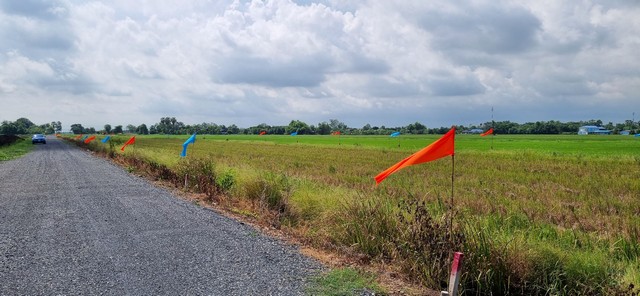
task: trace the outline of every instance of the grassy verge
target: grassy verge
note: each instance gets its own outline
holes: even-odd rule
[[[8,145],[4,145],[0,146],[0,161],[4,161],[14,159],[19,157],[27,153],[33,149],[31,142],[24,139],[20,139],[13,143]]]
[[[313,246],[358,258],[362,263],[377,262],[395,266],[415,283],[435,289],[445,289],[453,250],[466,253],[461,287],[465,293],[482,295],[509,294],[545,295],[602,294],[612,295],[636,292],[640,277],[640,220],[638,216],[640,188],[640,159],[632,153],[639,143],[631,138],[595,137],[502,137],[493,144],[501,149],[490,150],[488,142],[468,137],[457,140],[454,205],[449,204],[451,163],[445,160],[407,168],[374,187],[372,177],[395,162],[407,156],[407,149],[387,147],[388,139],[354,138],[351,146],[345,137],[340,144],[289,142],[293,139],[281,137],[283,142],[239,138],[230,141],[208,136],[189,148],[188,158],[178,158],[183,139],[172,137],[140,137],[124,154],[116,150],[124,140],[114,139],[110,146],[94,142],[86,146],[109,155],[134,170],[144,171],[186,190],[202,193],[209,200],[236,213],[282,230]]]
[[[370,295],[375,292],[375,295],[382,295],[383,293],[382,289],[375,283],[375,276],[369,274],[363,273],[351,268],[342,268],[336,269],[317,277],[312,280],[312,284],[306,291],[309,295],[320,296],[333,296],[356,295]]]

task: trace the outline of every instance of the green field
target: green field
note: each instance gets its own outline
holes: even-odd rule
[[[317,247],[366,257],[370,260],[392,264],[416,281],[435,289],[446,287],[449,259],[452,249],[465,251],[467,268],[461,285],[468,294],[595,294],[626,293],[630,284],[640,285],[640,139],[628,136],[539,136],[505,135],[482,137],[475,135],[456,135],[454,199],[450,204],[452,163],[450,157],[404,169],[392,175],[376,188],[373,176],[437,139],[437,135],[403,136],[396,138],[377,136],[315,136],[235,135],[221,136],[199,135],[186,158],[178,157],[187,136],[155,136],[137,136],[136,145],[127,149],[123,157],[151,163],[150,169],[165,166],[181,179],[186,173],[191,179],[191,190],[203,191],[207,182],[216,185],[215,198],[218,203],[236,212],[279,227]],[[106,145],[96,141],[89,146],[96,150],[108,150]],[[112,139],[114,148],[127,139],[123,136]]]
[[[475,135],[456,135],[456,152],[481,151],[494,150],[499,151],[530,151],[544,153],[559,153],[597,157],[614,155],[631,156],[637,156],[640,143],[640,138],[629,136],[588,136],[566,135],[502,135],[482,137]],[[198,135],[198,141],[236,141],[259,142],[278,144],[300,144],[330,146],[401,150],[414,151],[422,148],[439,138],[441,135],[404,135],[394,138],[387,136],[304,136],[266,135],[262,136],[250,135]],[[178,142],[186,140],[187,136],[149,135],[143,139],[173,139]]]
[[[33,149],[33,146],[30,141],[22,139],[14,143],[7,145],[0,145],[0,161],[4,161],[13,159],[21,156],[27,153]]]

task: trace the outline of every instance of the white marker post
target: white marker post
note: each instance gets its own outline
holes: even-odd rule
[[[441,296],[457,296],[458,292],[458,287],[460,279],[462,263],[463,256],[463,252],[454,252],[454,258],[450,275],[448,291],[441,291]]]

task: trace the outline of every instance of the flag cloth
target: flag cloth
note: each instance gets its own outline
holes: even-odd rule
[[[110,137],[109,135],[107,136],[103,139],[100,141],[103,143],[107,143],[105,142],[109,141]]]
[[[87,139],[89,135],[86,135],[80,139],[83,141]]]
[[[266,134],[268,132],[264,131],[262,131],[258,134],[261,136]]]
[[[84,140],[85,145],[86,144],[88,144],[92,141],[95,140],[96,136],[94,135],[91,136]]]
[[[387,177],[397,171],[405,167],[435,160],[450,155],[454,155],[455,126],[442,137],[421,150],[402,160],[379,174],[374,178],[377,185]]]
[[[394,132],[389,136],[392,137],[396,137],[400,135],[400,132]]]
[[[330,134],[332,135],[341,135],[341,132],[339,131],[335,131]]]
[[[124,151],[126,146],[130,145],[135,143],[135,136],[131,137],[121,148],[121,151]]]
[[[182,156],[180,157],[186,157],[187,150],[187,146],[190,144],[191,144],[195,143],[196,137],[196,133],[195,133],[183,143],[183,149],[180,155]]]
[[[297,131],[290,134],[292,136],[297,136],[298,132]]]
[[[490,128],[489,130],[481,134],[480,136],[484,137],[485,136],[493,134],[494,131],[493,128]]]
[[[82,136],[84,135],[80,134],[79,135],[75,137],[75,139],[79,139],[83,137]]]

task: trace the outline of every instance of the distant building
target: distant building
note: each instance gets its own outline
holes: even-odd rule
[[[611,134],[611,131],[604,128],[605,127],[591,126],[583,126],[579,128],[578,134],[581,135],[595,134],[600,135],[607,135]]]
[[[481,134],[485,131],[482,129],[469,129],[471,130],[467,130],[462,133],[469,134]]]
[[[630,130],[622,130],[624,131],[620,131],[620,135],[630,135]]]

